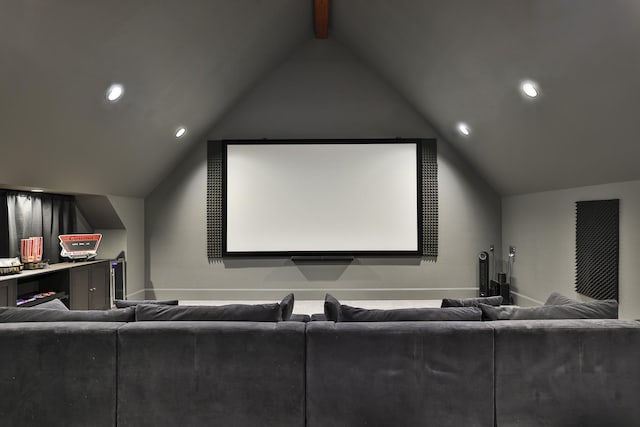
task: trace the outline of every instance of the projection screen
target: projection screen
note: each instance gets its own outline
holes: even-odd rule
[[[317,255],[334,254],[357,255],[418,255],[420,246],[419,238],[420,220],[419,161],[418,142],[334,141],[317,141],[311,142],[239,141],[225,142],[224,177],[224,255]]]

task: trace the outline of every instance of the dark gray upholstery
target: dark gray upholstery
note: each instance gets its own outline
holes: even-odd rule
[[[482,311],[476,307],[458,307],[436,308],[432,307],[416,308],[388,309],[368,309],[353,307],[346,305],[340,305],[339,322],[383,322],[406,321],[482,321]]]
[[[623,427],[640,425],[640,322],[616,320],[507,320],[498,322],[305,322],[179,321],[125,323],[115,322],[36,322],[0,324],[0,425],[69,427],[257,426],[261,427],[466,426],[529,427]],[[20,308],[21,312],[56,310]]]
[[[442,300],[441,307],[478,307],[479,304],[483,304],[495,306],[500,306],[503,302],[503,296],[492,296],[490,297],[464,298],[455,299],[453,298],[443,298]]]
[[[552,292],[546,301],[544,305],[562,305],[569,304],[580,303],[580,301],[570,298],[557,292]]]
[[[49,301],[42,303],[38,304],[36,307],[40,309],[49,309],[67,311],[69,310],[67,306],[60,300],[60,299],[56,298]]]
[[[305,322],[263,323],[259,322],[139,322],[127,324],[119,330],[118,387],[118,427],[190,427],[211,426],[304,427]]]
[[[244,321],[267,322],[275,322],[283,320],[281,306],[277,303],[271,304],[232,304],[216,306],[177,306],[146,304],[139,304],[135,306],[135,315],[136,321]]]
[[[0,323],[21,322],[129,322],[135,320],[135,307],[130,307],[121,309],[105,310],[55,310],[47,308],[40,308],[0,307]]]
[[[292,313],[289,317],[288,321],[307,322],[311,321],[311,316],[306,314],[298,314]]]
[[[0,426],[39,427],[114,427],[116,412],[116,331],[123,323],[50,322],[46,323],[0,323]]]
[[[342,427],[375,426],[411,427],[430,426],[472,427],[476,426],[493,427],[493,331],[489,324],[478,322],[400,322],[378,323],[340,323],[316,321],[307,324],[307,427]]]
[[[436,308],[432,307],[420,308],[384,309],[370,309],[362,308],[341,304],[336,298],[329,294],[325,294],[324,311],[326,320],[338,322],[384,322],[407,321],[482,321],[482,311],[476,307],[458,307]]]
[[[290,320],[294,308],[295,298],[293,293],[290,293],[283,298],[280,303],[281,315],[281,319],[285,321]]]
[[[508,306],[495,307],[483,304],[478,304],[482,311],[482,316],[483,320],[537,320],[546,319],[550,320],[557,319],[618,319],[618,303],[614,300],[604,300],[570,304],[548,305],[530,307]]]
[[[534,320],[530,321],[506,321],[489,323],[495,330],[495,397],[497,426],[540,427],[628,427],[640,425],[640,324],[634,321],[612,320]]]
[[[135,306],[139,304],[148,304],[169,305],[178,305],[179,301],[178,299],[170,300],[121,300],[115,299],[114,303],[117,308],[124,308],[132,306]]]

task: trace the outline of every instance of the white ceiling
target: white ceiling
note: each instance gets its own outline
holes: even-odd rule
[[[195,143],[202,142],[221,116],[262,77],[313,36],[311,0],[173,0],[63,1],[0,1],[0,185],[45,187],[57,191],[143,197],[151,191]],[[630,0],[332,0],[330,37],[346,46],[401,93],[443,137],[453,144],[502,195],[640,179],[640,146],[635,137],[636,116],[640,106],[640,2]],[[543,94],[533,103],[522,98],[517,86],[524,77],[539,82]],[[120,104],[105,103],[104,91],[114,81],[123,82],[127,91]],[[459,120],[469,123],[473,133],[466,139],[456,133],[454,127]],[[189,132],[179,144],[173,135],[178,125],[188,126]]]

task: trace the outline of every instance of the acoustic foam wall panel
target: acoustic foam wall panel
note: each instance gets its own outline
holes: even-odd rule
[[[422,236],[422,257],[437,257],[438,253],[438,185],[437,162],[437,145],[435,140],[421,140],[422,166]]]
[[[207,174],[207,255],[210,262],[222,258],[223,244],[223,145],[220,143],[209,143],[207,149],[208,153]]]
[[[611,299],[618,299],[619,233],[619,198],[610,200],[582,201],[576,202],[576,292],[598,300]]]

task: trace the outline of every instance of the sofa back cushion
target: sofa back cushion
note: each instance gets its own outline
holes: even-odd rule
[[[117,330],[126,324],[117,322],[66,322],[0,323],[0,391],[0,425],[28,427],[45,426],[73,426],[114,427],[116,423],[116,395]],[[16,308],[24,313],[32,310],[25,308]],[[56,312],[56,310],[36,309],[42,311]]]
[[[306,400],[307,427],[402,426],[420,427],[449,426],[493,426],[493,331],[490,324],[479,322],[405,322],[391,323],[311,322],[307,326]]]
[[[130,322],[135,320],[135,308],[131,307],[123,309],[103,310],[62,310],[42,308],[0,307],[0,323],[27,322]]]
[[[402,321],[480,321],[482,318],[482,312],[478,307],[420,308],[386,309],[388,310],[376,309],[369,309],[354,307],[342,304],[328,293],[325,298],[325,316],[327,320],[338,322],[379,322]]]
[[[580,303],[557,305],[548,305],[533,307],[505,306],[495,307],[483,304],[479,304],[482,311],[482,316],[484,320],[531,320],[554,319],[618,319],[618,303],[614,300],[603,300]]]
[[[528,321],[508,321],[483,323],[494,327],[495,355],[495,409],[497,426],[539,427],[544,426],[576,426],[587,427],[604,426],[631,427],[639,425],[638,395],[640,388],[640,364],[637,359],[640,352],[640,323],[634,321],[616,320],[532,320]]]
[[[480,321],[482,318],[482,311],[476,307],[422,308],[390,309],[386,310],[376,309],[368,309],[353,307],[346,305],[341,305],[340,322],[380,322],[403,321]]]
[[[115,306],[118,308],[124,308],[132,306],[135,306],[139,304],[147,304],[170,305],[178,305],[179,301],[177,300],[114,300]]]
[[[137,321],[244,321],[267,322],[277,322],[282,320],[282,316],[280,304],[275,303],[271,304],[258,304],[254,305],[242,304],[233,304],[217,306],[175,306],[144,304],[135,305],[135,316]]]
[[[297,322],[137,322],[124,325],[118,332],[118,368],[117,373],[118,427],[221,426],[305,427],[305,324]]]
[[[291,293],[283,298],[280,303],[260,304],[233,304],[210,306],[167,305],[157,304],[139,304],[135,305],[136,313],[136,320],[141,321],[241,321],[274,322],[290,320],[294,305],[294,295]],[[297,320],[304,321],[298,317]]]

